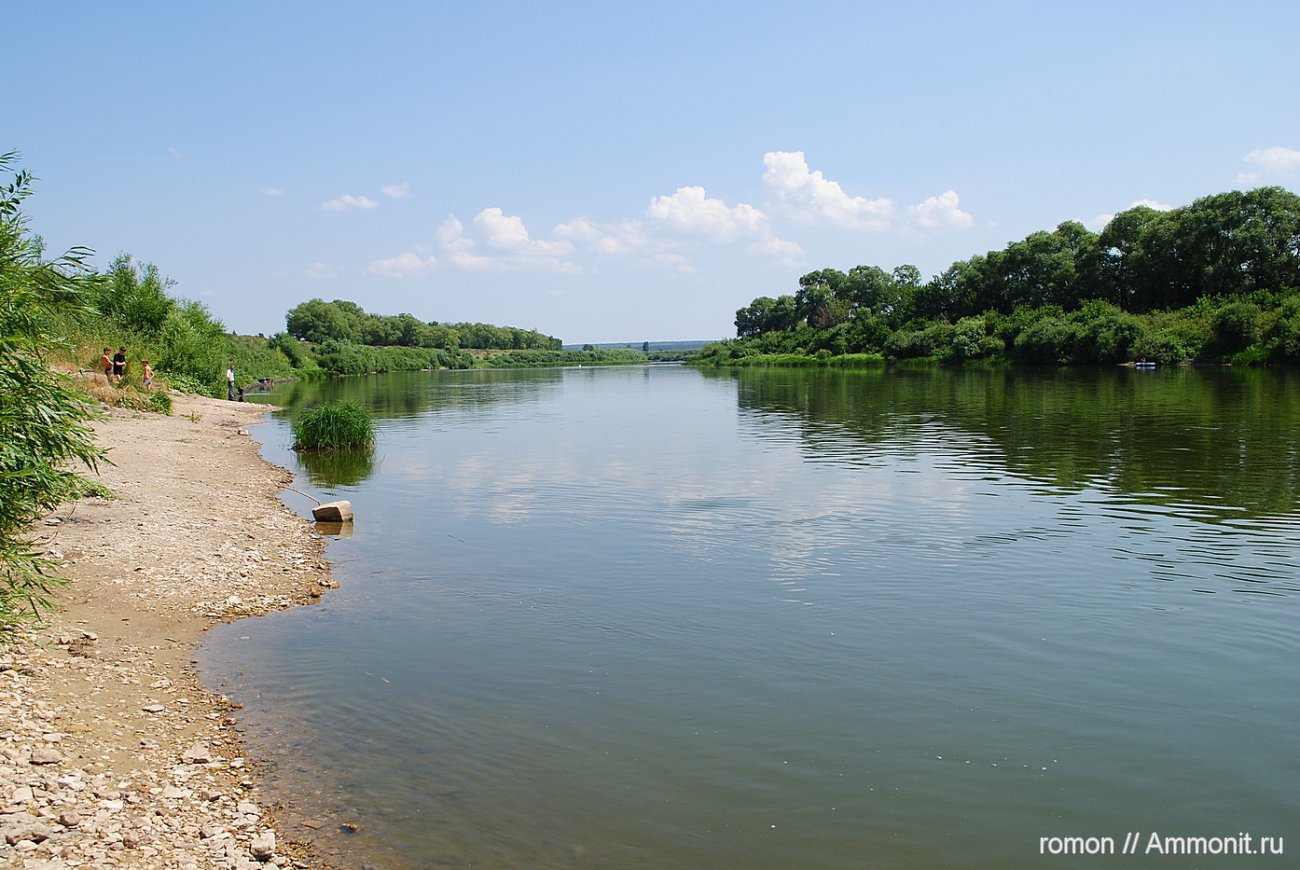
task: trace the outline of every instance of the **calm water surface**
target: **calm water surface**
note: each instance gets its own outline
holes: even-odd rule
[[[313,826],[294,828],[351,867],[722,867],[773,868],[1079,866],[1089,860],[1040,856],[1040,837],[1127,835],[1285,837],[1286,857],[1249,859],[1249,866],[1283,866],[1300,854],[1300,643],[1300,378],[1280,373],[1219,371],[1018,373],[760,371],[716,374],[677,367],[401,374],[299,386],[278,400],[302,406],[336,394],[371,406],[381,426],[373,460],[298,464],[284,417],[255,429],[270,460],[300,469],[300,490],[351,499],[359,517],[353,534],[329,545],[340,587],[319,605],[216,629],[204,649],[204,678],[242,703],[250,741],[273,762],[274,787],[293,799]],[[1131,866],[1242,866],[1242,860],[1119,855],[1090,862]]]

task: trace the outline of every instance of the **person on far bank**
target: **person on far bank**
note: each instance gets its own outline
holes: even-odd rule
[[[141,360],[142,370],[142,384],[147,389],[151,389],[153,378],[153,372],[150,363],[147,359]]]
[[[112,382],[113,366],[113,362],[110,347],[104,347],[100,362],[103,369],[106,380],[110,383]]]
[[[226,373],[226,377],[228,388],[228,400],[235,401],[235,363],[231,361]]]
[[[114,383],[120,383],[126,372],[127,365],[126,346],[120,346],[117,353],[112,358],[112,378]]]

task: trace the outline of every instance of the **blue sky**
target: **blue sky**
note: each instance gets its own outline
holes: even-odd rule
[[[1300,4],[1288,2],[1184,3],[617,3],[54,3],[9,5],[1,68],[12,95],[0,126],[0,150],[16,149],[39,181],[26,213],[53,251],[86,244],[100,265],[122,251],[157,264],[182,296],[202,300],[231,330],[268,334],[283,329],[285,311],[310,297],[351,299],[372,312],[535,328],[571,343],[716,338],[732,335],[735,310],[758,296],[794,292],[800,275],[817,268],[914,263],[927,277],[954,262],[1072,218],[1099,229],[1108,215],[1142,201],[1169,208],[1218,191],[1276,183],[1300,191]]]

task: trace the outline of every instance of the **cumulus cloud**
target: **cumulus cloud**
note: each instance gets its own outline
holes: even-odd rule
[[[413,251],[407,251],[393,258],[373,261],[366,270],[371,274],[383,277],[398,278],[413,278],[422,276],[437,267],[437,260],[434,256],[422,257]]]
[[[474,219],[475,226],[483,232],[487,246],[521,256],[529,257],[536,256],[550,257],[566,255],[572,251],[572,244],[564,240],[557,241],[535,240],[530,237],[522,219],[513,215],[505,215],[500,208],[493,207],[482,210]]]
[[[322,204],[322,210],[331,211],[343,211],[353,209],[367,210],[377,208],[379,204],[363,195],[359,196],[346,194]]]
[[[385,195],[392,198],[405,198],[411,195],[408,182],[401,182],[401,183],[387,185],[381,188],[381,192]]]
[[[690,235],[698,235],[717,242],[729,242],[761,233],[767,226],[767,219],[760,210],[743,203],[730,207],[722,200],[708,197],[703,186],[680,187],[674,194],[653,197],[646,211],[647,217],[670,230]]]
[[[573,246],[568,240],[551,241],[531,238],[521,217],[505,214],[499,207],[483,209],[472,221],[477,238],[469,237],[462,222],[452,214],[439,228],[437,235],[446,263],[456,268],[471,270],[493,269],[500,270],[531,270],[576,273],[582,269],[564,258],[572,252]]]
[[[708,197],[703,186],[680,187],[674,194],[653,197],[646,211],[646,218],[658,228],[676,234],[701,238],[714,243],[749,242],[746,251],[791,260],[803,254],[802,248],[796,243],[782,240],[776,237],[766,216],[761,210],[744,203],[729,207],[723,200]]]
[[[262,193],[266,196],[271,197],[279,197],[284,193],[283,189],[275,186],[267,186],[262,189]]]
[[[1300,175],[1300,151],[1280,146],[1275,146],[1263,149],[1257,149],[1250,152],[1244,158],[1246,162],[1253,164],[1258,168],[1252,171],[1239,174],[1235,182],[1244,186],[1259,184],[1269,179],[1283,179]]]
[[[956,191],[950,189],[942,194],[930,197],[919,203],[908,207],[907,212],[908,221],[912,226],[924,229],[951,228],[962,228],[971,226],[973,222],[972,216],[959,208],[960,199]]]
[[[893,204],[887,197],[870,200],[860,196],[849,196],[838,182],[826,178],[820,170],[811,172],[803,151],[785,152],[776,151],[765,153],[763,182],[786,213],[798,220],[810,223],[823,223],[841,227],[880,230],[888,229],[896,211]]]
[[[315,261],[310,264],[304,272],[304,277],[311,279],[323,279],[335,277],[337,273],[334,268],[323,262],[319,261]]]

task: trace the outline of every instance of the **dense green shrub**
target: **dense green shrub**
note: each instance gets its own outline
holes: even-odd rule
[[[1079,330],[1077,325],[1064,318],[1047,316],[1037,320],[1017,335],[1014,344],[1014,352],[1017,358],[1023,361],[1042,364],[1065,364],[1072,361],[1079,338]]]
[[[375,440],[374,425],[368,412],[363,408],[351,402],[340,401],[328,403],[305,410],[294,421],[292,426],[294,437],[293,450],[322,450],[367,448],[372,446]]]
[[[164,390],[156,390],[150,394],[147,404],[148,410],[157,413],[169,416],[172,414],[172,402],[170,394]]]
[[[1260,337],[1259,323],[1261,312],[1259,306],[1248,302],[1234,302],[1219,308],[1212,317],[1211,324],[1213,346],[1216,351],[1223,354],[1230,354],[1242,351],[1254,344]]]
[[[1165,365],[1176,365],[1192,357],[1182,338],[1174,331],[1166,329],[1144,335],[1134,345],[1134,357]]]

